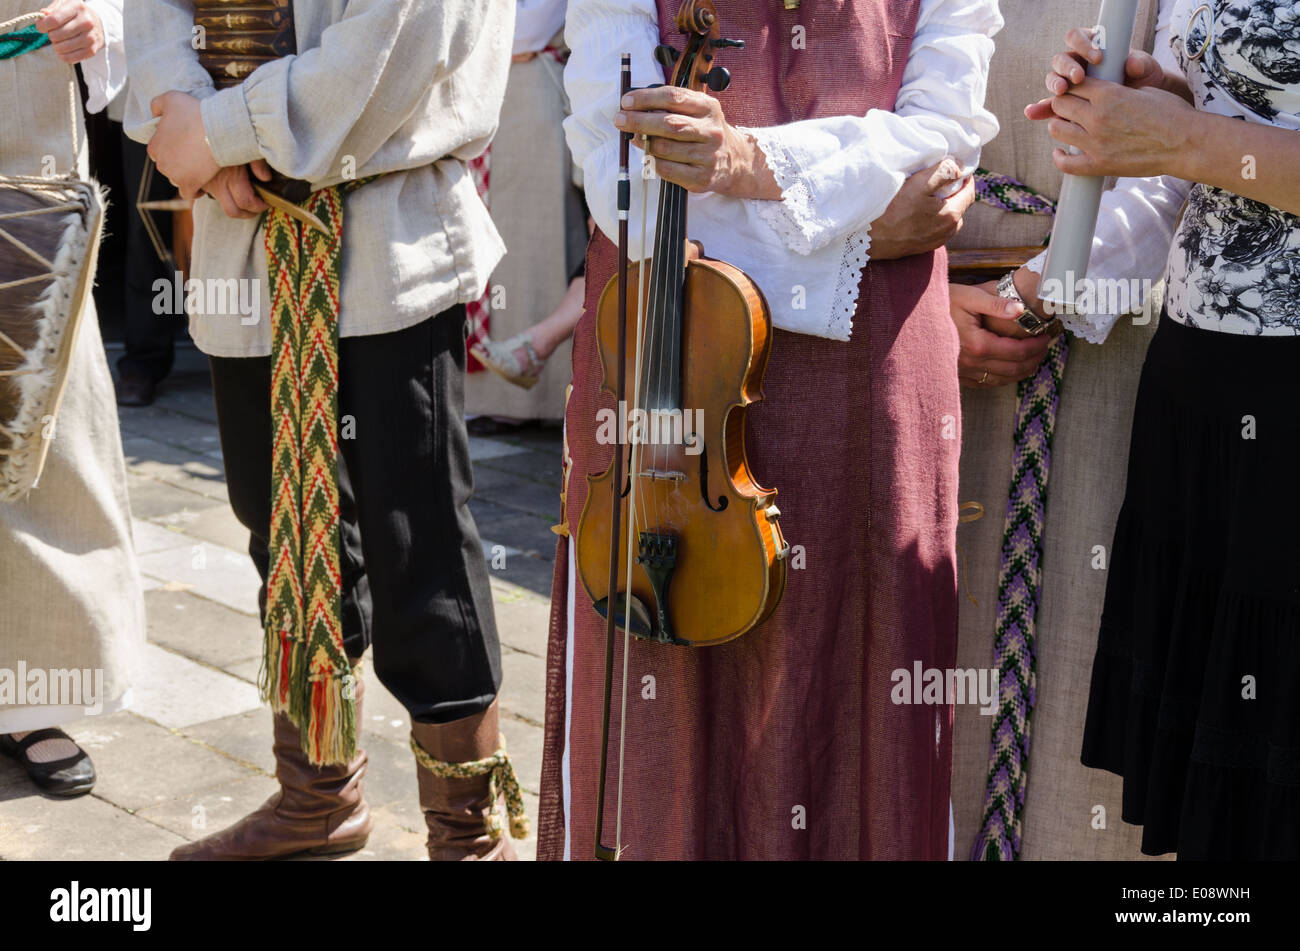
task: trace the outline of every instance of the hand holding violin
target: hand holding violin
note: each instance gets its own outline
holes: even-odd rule
[[[631,91],[624,96],[614,122],[619,129],[632,135],[647,153],[655,158],[657,174],[663,179],[694,193],[711,192],[731,197],[779,201],[783,193],[754,138],[728,123],[719,100],[702,91],[668,85]],[[936,250],[960,231],[963,215],[975,198],[972,180],[954,194],[944,199],[936,194],[956,180],[959,171],[950,159],[910,176],[883,215],[872,224],[872,257],[883,261]]]
[[[691,193],[712,192],[732,197],[780,200],[782,192],[763,154],[753,138],[728,123],[718,100],[703,91],[667,85],[631,91],[624,96],[614,122],[621,131],[632,134],[647,153],[656,159],[656,172],[662,179],[680,185]]]

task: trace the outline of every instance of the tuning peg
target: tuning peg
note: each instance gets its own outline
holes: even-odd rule
[[[708,86],[715,94],[726,90],[730,84],[731,80],[731,76],[729,72],[725,67],[717,66],[711,69],[705,76],[706,81]]]
[[[732,48],[743,49],[746,41],[720,38],[711,41],[711,45],[715,48]]]
[[[654,57],[665,70],[670,69],[676,62],[679,57],[679,52],[672,47],[667,45],[658,45],[654,51]]]

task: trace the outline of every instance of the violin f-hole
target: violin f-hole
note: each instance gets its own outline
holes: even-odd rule
[[[725,496],[719,496],[717,506],[713,502],[709,491],[708,478],[708,456],[707,443],[703,443],[699,457],[699,478],[701,494],[706,507],[712,512],[722,512],[728,507],[729,499]]]

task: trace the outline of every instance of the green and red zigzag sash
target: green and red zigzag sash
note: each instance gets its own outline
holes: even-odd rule
[[[272,207],[266,214],[265,239],[271,288],[272,332],[271,408],[273,432],[272,499],[263,666],[259,685],[264,698],[301,728],[303,749],[314,765],[345,763],[354,756],[358,731],[350,665],[342,638],[338,468],[338,328],[343,196],[370,179],[320,189],[303,205],[328,227],[323,233]]]

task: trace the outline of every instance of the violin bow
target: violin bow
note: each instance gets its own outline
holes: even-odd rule
[[[609,597],[606,615],[606,654],[599,779],[597,799],[595,857],[603,861],[617,861],[621,853],[621,800],[622,758],[620,754],[619,809],[614,847],[605,846],[603,832],[608,760],[608,748],[612,694],[614,652],[617,626],[616,598],[622,526],[622,509],[621,498],[624,479],[624,449],[618,445],[615,453],[612,489],[614,496],[612,515],[608,585]],[[617,285],[619,326],[616,383],[616,407],[624,407],[626,395],[626,374],[629,256],[629,219],[631,200],[629,165],[631,133],[621,132],[619,148],[618,207],[618,260]],[[621,58],[619,100],[631,90],[631,53],[623,53]],[[630,584],[624,599],[624,626],[630,611]],[[626,646],[625,642],[623,690],[626,696]],[[620,719],[621,732],[625,718]]]

